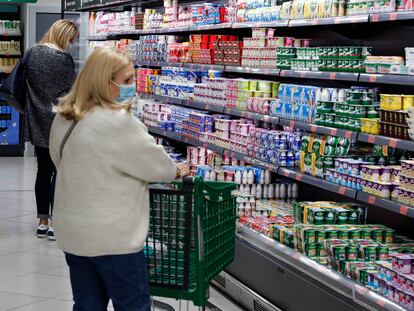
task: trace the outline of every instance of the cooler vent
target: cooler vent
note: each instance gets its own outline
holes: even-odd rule
[[[267,307],[258,300],[255,299],[254,302],[254,310],[257,311],[273,311]]]
[[[226,278],[220,275],[217,275],[214,279],[221,287],[226,288]]]

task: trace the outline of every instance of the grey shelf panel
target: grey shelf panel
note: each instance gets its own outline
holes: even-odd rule
[[[280,70],[280,77],[299,78],[312,79],[329,80],[350,81],[354,82],[358,81],[359,74],[357,73],[334,72],[311,71],[297,70]]]
[[[369,22],[369,16],[367,13],[366,15],[348,16],[336,17],[318,18],[314,19],[294,20],[290,20],[289,23],[289,27],[305,27],[312,26],[327,25],[348,24],[365,23]]]
[[[414,207],[405,205],[397,201],[383,198],[375,196],[365,192],[358,192],[357,197],[358,201],[370,204],[392,212],[398,214],[412,218],[414,218]]]
[[[262,28],[266,27],[271,28],[279,28],[288,27],[289,21],[287,20],[280,20],[280,21],[260,22],[253,22],[237,23],[233,23],[232,28],[236,29],[249,28]]]
[[[407,85],[414,85],[414,75],[406,75],[386,74],[360,74],[359,78],[359,82],[385,84]]]
[[[358,141],[363,142],[371,143],[374,144],[385,145],[391,147],[405,150],[410,151],[414,151],[414,141],[408,140],[403,140],[379,135],[375,135],[363,133],[359,133],[358,136]]]

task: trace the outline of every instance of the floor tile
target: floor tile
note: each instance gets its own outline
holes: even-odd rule
[[[38,274],[42,274],[58,276],[69,278],[69,269],[67,265],[62,265],[62,266],[49,269],[47,269],[36,272]],[[70,295],[70,301],[72,297]]]
[[[43,298],[36,297],[10,293],[0,292],[0,310],[6,310],[29,304],[42,300]]]
[[[13,253],[31,250],[44,246],[45,242],[49,242],[44,239],[39,239],[35,236],[29,237],[31,236],[10,236],[6,235],[1,237],[0,238],[0,256],[8,255]]]
[[[11,311],[72,311],[73,307],[73,303],[69,302],[51,299],[46,299],[48,300],[45,300],[30,304],[23,307],[19,307],[14,309],[9,310]]]
[[[0,220],[0,234],[7,235],[30,236],[34,237],[35,233],[35,225],[32,223],[17,222],[13,220]]]
[[[52,298],[57,296],[62,295],[71,291],[70,282],[68,278],[57,276],[48,275],[32,273],[26,275],[4,281],[0,281],[0,291],[20,294],[38,297],[48,298]]]

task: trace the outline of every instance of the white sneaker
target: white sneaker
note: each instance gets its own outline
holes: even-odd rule
[[[47,235],[48,228],[47,226],[42,224],[43,225],[39,225],[37,229],[36,234],[38,238],[45,238]]]
[[[54,241],[56,240],[53,228],[51,227],[49,227],[47,231],[47,236],[49,241]]]

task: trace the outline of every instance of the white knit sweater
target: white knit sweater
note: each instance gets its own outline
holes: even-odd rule
[[[170,182],[176,177],[176,165],[148,133],[146,127],[135,117],[129,114],[125,110],[113,111],[103,108],[96,108],[85,116],[75,127],[64,148],[62,159],[59,154],[60,145],[72,121],[68,121],[57,115],[53,123],[50,140],[50,153],[58,171],[57,176],[53,222],[58,245],[63,251],[80,256],[94,256],[126,254],[142,250],[149,224],[149,199],[148,182]]]

